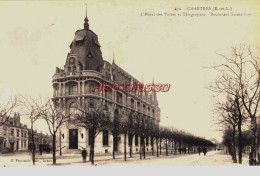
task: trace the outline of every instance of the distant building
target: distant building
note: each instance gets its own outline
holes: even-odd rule
[[[46,145],[51,147],[52,145],[52,136],[51,136],[47,134],[43,134],[42,132],[38,133],[37,131],[34,131],[34,142],[36,151],[39,151],[41,145],[46,146]],[[28,137],[29,141],[29,146],[28,148],[30,152],[32,149],[33,144],[32,140],[32,136],[31,129],[28,129],[29,139]]]
[[[30,151],[32,148],[32,144],[31,131],[32,130],[27,128],[27,125],[23,125],[20,121],[20,114],[18,113],[14,113],[14,117],[10,117],[6,123],[1,126],[0,127],[0,152],[4,150],[16,152],[25,151]],[[51,136],[47,134],[37,133],[37,131],[35,131],[35,143],[36,151],[39,151],[39,146],[42,145],[47,145],[51,147],[52,142],[52,138]]]
[[[127,92],[120,90],[118,92],[113,89],[109,92],[92,92],[94,86],[104,84],[129,84],[138,85],[143,84],[117,65],[113,60],[112,64],[103,60],[101,49],[101,47],[98,41],[98,37],[93,31],[89,29],[88,19],[86,15],[84,26],[84,29],[76,30],[74,39],[70,45],[70,52],[67,56],[64,68],[57,68],[52,80],[54,91],[53,101],[56,103],[60,103],[64,104],[68,107],[68,112],[74,112],[76,105],[84,103],[90,108],[96,107],[100,103],[102,104],[104,111],[109,111],[112,116],[121,116],[124,110],[131,111],[129,118],[131,117],[131,113],[140,113],[147,124],[148,123],[158,127],[160,120],[160,108],[158,107],[158,103],[156,93],[152,92],[148,93],[132,92]],[[58,148],[61,142],[61,148],[68,152],[79,149],[86,148],[89,150],[89,131],[72,123],[67,123],[60,128],[60,132],[57,136],[58,140],[57,146]],[[112,137],[107,130],[105,130],[96,137],[96,147],[95,151],[99,153],[112,152]],[[140,143],[140,137],[136,134],[132,134],[127,137],[128,144],[133,143],[133,152],[138,152],[141,141]],[[123,140],[121,140],[122,136],[117,139],[116,151],[123,152]],[[147,149],[151,150],[152,147],[149,139],[147,139]]]
[[[26,125],[22,125],[20,121],[20,115],[16,113],[15,112],[14,117],[8,119],[7,123],[6,123],[1,126],[0,127],[0,151],[5,150],[3,149],[8,149],[11,151],[17,152],[22,151],[27,151],[28,149],[28,130]]]

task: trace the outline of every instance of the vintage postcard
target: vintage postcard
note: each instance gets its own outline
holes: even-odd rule
[[[219,0],[148,0],[98,0],[67,1],[59,0],[25,1],[0,1],[0,51],[0,167],[35,166],[157,166],[260,166],[260,51],[259,36],[260,2],[256,0],[233,0],[229,1]]]

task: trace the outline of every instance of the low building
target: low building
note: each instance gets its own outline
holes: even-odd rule
[[[41,146],[43,146],[43,151],[47,146],[50,147],[52,146],[52,138],[51,136],[47,134],[43,134],[42,132],[38,133],[37,131],[34,131],[34,142],[36,151],[40,151]],[[28,129],[29,139],[28,137],[29,141],[29,151],[33,150],[32,149],[33,144],[32,137],[31,129]]]
[[[17,112],[16,114],[15,112],[14,117],[9,117],[8,121],[2,125],[0,127],[0,151],[7,150],[13,151],[16,152],[23,151],[27,151],[28,149],[28,131],[27,126],[22,124],[20,121],[20,116]]]

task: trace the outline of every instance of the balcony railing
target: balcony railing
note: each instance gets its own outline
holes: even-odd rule
[[[104,76],[100,73],[96,71],[90,70],[84,70],[82,71],[77,71],[65,73],[57,73],[53,75],[53,79],[61,78],[66,77],[82,76],[87,76],[94,77],[103,78],[104,80],[105,76]]]

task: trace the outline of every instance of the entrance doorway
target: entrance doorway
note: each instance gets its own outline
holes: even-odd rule
[[[14,143],[10,143],[10,148],[13,152],[14,150]]]
[[[17,146],[16,144],[17,153],[19,150],[19,141],[17,141]]]
[[[69,129],[69,149],[78,149],[78,129]]]

